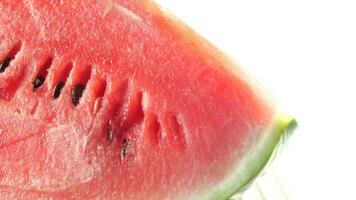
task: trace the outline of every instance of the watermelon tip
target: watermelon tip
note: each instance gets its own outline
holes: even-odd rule
[[[298,123],[296,119],[286,114],[279,113],[275,115],[274,120],[264,136],[247,152],[244,158],[237,163],[235,168],[231,172],[219,185],[206,194],[205,194],[203,199],[216,199],[227,200],[233,197],[239,197],[250,187],[255,180],[263,174],[283,150],[293,133],[298,126]]]

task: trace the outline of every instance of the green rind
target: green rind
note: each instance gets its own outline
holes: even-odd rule
[[[211,200],[226,200],[230,198],[234,195],[238,193],[242,193],[263,171],[274,158],[275,156],[280,150],[286,140],[297,126],[296,120],[288,116],[278,114],[275,118],[274,122],[268,130],[264,137],[245,155],[243,159],[239,161],[234,169],[226,179],[216,187],[212,189],[207,193],[200,199]]]

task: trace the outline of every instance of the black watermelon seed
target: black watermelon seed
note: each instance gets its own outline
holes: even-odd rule
[[[60,81],[59,81],[56,86],[53,93],[53,99],[57,99],[60,95],[61,91],[65,84],[64,82]]]
[[[120,154],[121,160],[124,160],[128,152],[129,147],[129,145],[130,147],[129,140],[125,138],[122,140],[122,144],[120,150]]]
[[[43,76],[40,75],[36,77],[36,78],[32,83],[33,87],[33,91],[34,91],[38,88],[44,83],[45,79]]]
[[[0,73],[4,72],[6,68],[10,65],[11,59],[10,58],[6,58],[0,66]]]
[[[77,106],[82,95],[85,88],[84,85],[80,84],[76,84],[78,85],[75,85],[72,91],[72,103],[75,105],[73,106]]]

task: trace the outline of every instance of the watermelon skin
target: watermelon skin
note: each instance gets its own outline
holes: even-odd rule
[[[12,60],[0,75],[0,195],[8,199],[85,199],[89,198],[106,199],[225,199],[241,189],[261,171],[270,158],[277,143],[295,123],[291,118],[277,115],[274,104],[253,83],[243,71],[215,48],[182,23],[163,12],[151,1],[138,0],[134,1],[34,1],[0,0],[0,61]],[[73,92],[79,84],[85,87],[82,95],[74,95],[78,102],[77,106],[73,104]],[[58,97],[53,97],[59,81],[65,83]],[[44,77],[44,82],[36,84],[37,77]]]

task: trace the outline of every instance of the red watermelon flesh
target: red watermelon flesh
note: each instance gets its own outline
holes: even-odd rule
[[[196,34],[182,23],[168,15],[149,0],[96,0],[80,1],[0,0],[0,196],[6,199],[154,199],[225,199],[241,189],[256,176],[270,158],[277,143],[295,121],[287,117],[281,117],[275,112],[275,107],[241,70],[209,43]]]

